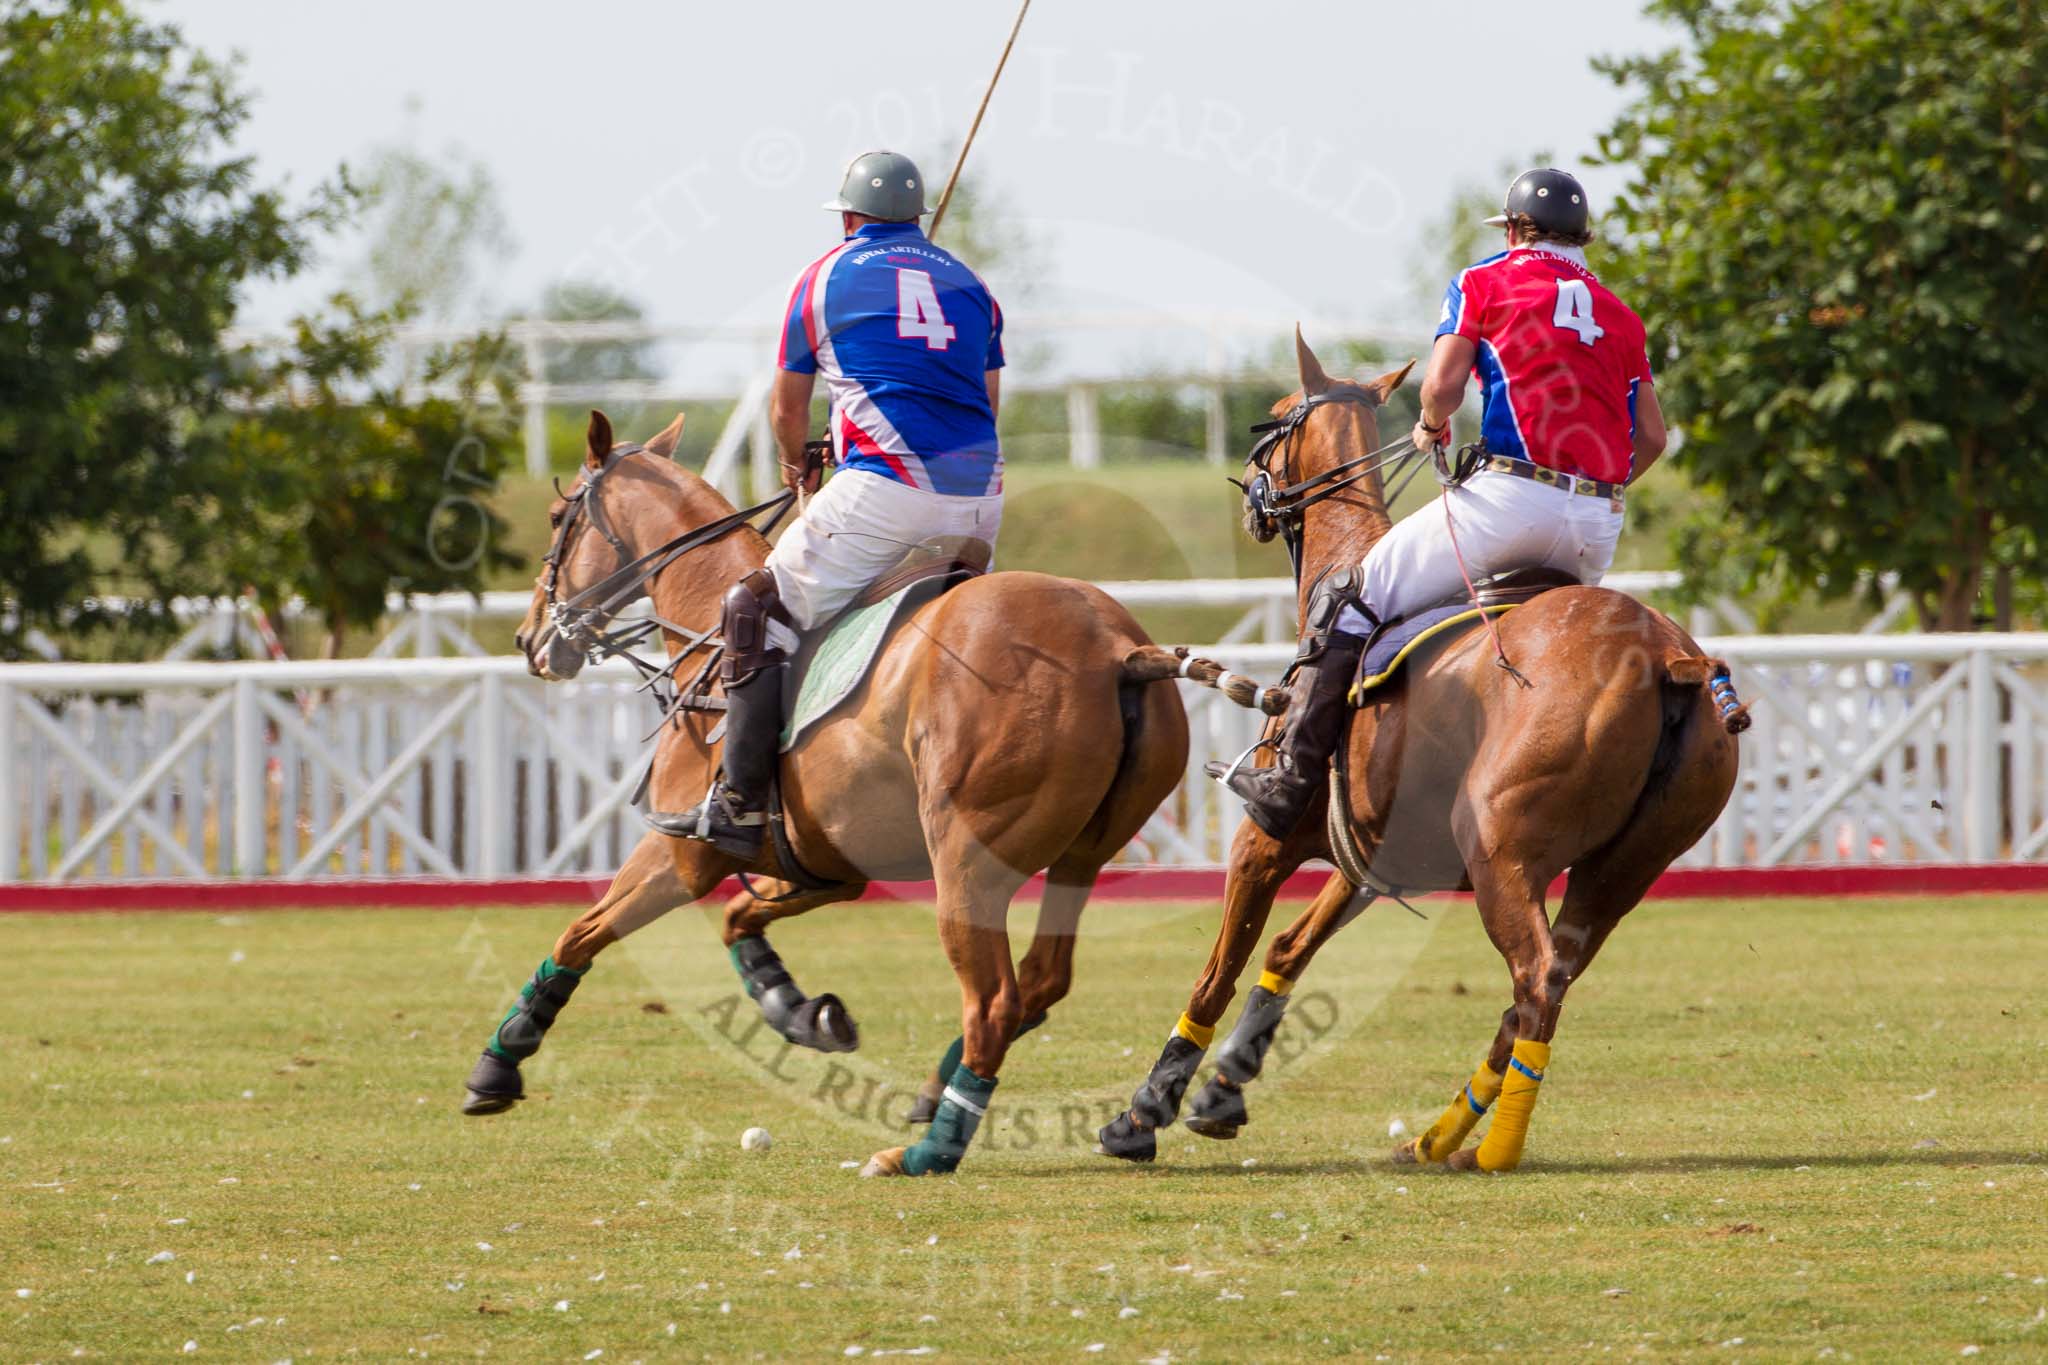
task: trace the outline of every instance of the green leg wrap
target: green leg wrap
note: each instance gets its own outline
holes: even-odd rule
[[[487,1050],[501,1058],[516,1064],[536,1053],[545,1034],[582,979],[584,972],[561,968],[550,956],[542,962],[487,1044]]]
[[[997,1083],[994,1079],[983,1080],[963,1063],[955,1067],[936,1116],[925,1136],[905,1151],[902,1167],[907,1174],[952,1173],[958,1166],[976,1131]]]

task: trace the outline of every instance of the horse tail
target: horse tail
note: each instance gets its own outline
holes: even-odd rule
[[[1726,732],[1737,735],[1751,726],[1749,706],[1738,699],[1726,661],[1718,658],[1694,655],[1668,659],[1663,669],[1667,687],[1681,694],[1690,693],[1703,687]]]
[[[1284,689],[1263,686],[1254,679],[1229,671],[1215,661],[1191,654],[1186,647],[1164,648],[1153,644],[1132,649],[1121,661],[1120,678],[1127,683],[1145,683],[1173,678],[1183,678],[1218,691],[1235,704],[1271,715],[1282,715],[1288,707],[1288,694]]]

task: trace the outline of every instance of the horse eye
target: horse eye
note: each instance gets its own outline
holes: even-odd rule
[[[558,506],[551,509],[549,515],[549,522],[551,527],[559,528],[564,514],[564,509]]]

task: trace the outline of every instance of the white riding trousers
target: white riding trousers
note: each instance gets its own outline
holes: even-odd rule
[[[995,545],[1002,515],[1002,496],[953,496],[924,491],[863,470],[840,470],[809,501],[804,515],[784,533],[768,557],[784,607],[798,630],[807,630],[829,619],[915,547],[938,537],[973,537]],[[785,649],[796,643],[779,623],[771,622],[770,641]]]
[[[1611,565],[1624,520],[1611,501],[1495,471],[1483,471],[1447,492],[1451,524],[1447,527],[1443,495],[1404,517],[1369,550],[1362,563],[1361,599],[1385,620],[1466,595],[1457,554],[1473,579],[1521,568],[1548,566],[1572,573],[1587,585],[1597,584]],[[1367,635],[1371,627],[1355,607],[1347,606],[1339,616],[1339,628],[1354,634]]]

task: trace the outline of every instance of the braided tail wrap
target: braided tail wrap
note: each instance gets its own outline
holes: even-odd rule
[[[1550,1044],[1520,1038],[1514,1044],[1495,1109],[1494,1119],[1476,1151],[1476,1163],[1481,1171],[1511,1171],[1519,1164],[1526,1141],[1529,1124],[1550,1059]]]
[[[1125,681],[1144,682],[1180,678],[1218,691],[1235,704],[1273,716],[1284,714],[1290,697],[1284,689],[1264,686],[1250,677],[1232,672],[1216,661],[1191,654],[1186,647],[1164,648],[1153,644],[1132,649],[1121,662],[1121,676]]]
[[[1459,1150],[1473,1129],[1499,1096],[1504,1077],[1483,1060],[1472,1077],[1452,1099],[1436,1120],[1414,1141],[1413,1150],[1417,1161],[1442,1163]]]

